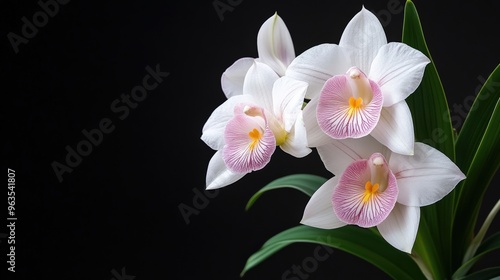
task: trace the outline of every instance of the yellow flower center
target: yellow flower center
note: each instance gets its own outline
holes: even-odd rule
[[[348,115],[351,116],[351,115],[356,113],[358,110],[362,108],[363,104],[363,100],[361,97],[355,98],[351,96],[349,99],[349,106]]]
[[[253,130],[248,133],[249,137],[253,140],[252,141],[250,145],[250,149],[252,149],[252,151],[262,137],[262,133],[258,130],[255,127]]]
[[[362,201],[363,203],[367,203],[372,197],[372,196],[376,195],[379,188],[379,184],[378,183],[372,184],[371,181],[367,181],[365,184],[365,192],[364,192]]]
[[[283,121],[281,119],[274,116],[269,116],[267,120],[268,120],[268,124],[274,135],[276,142],[276,146],[279,146],[285,143],[287,139],[288,135],[288,133],[285,129]]]

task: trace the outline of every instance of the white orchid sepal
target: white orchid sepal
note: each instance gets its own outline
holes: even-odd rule
[[[261,26],[257,35],[257,57],[245,57],[238,59],[224,71],[221,77],[221,86],[224,93],[227,98],[237,95],[243,94],[243,85],[246,74],[255,60],[268,65],[279,77],[284,76],[287,67],[295,57],[295,51],[291,35],[283,19],[276,13],[267,19]]]

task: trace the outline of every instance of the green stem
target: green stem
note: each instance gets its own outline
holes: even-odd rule
[[[433,279],[432,273],[431,272],[420,256],[415,252],[411,254],[410,255],[412,259],[413,259],[420,269],[426,278],[426,279],[431,280]]]
[[[431,232],[430,232],[425,218],[423,219],[421,219],[416,239],[414,246],[414,253],[412,254],[417,254],[426,268],[427,272],[421,271],[430,279],[447,279],[442,260],[438,251],[437,251],[440,247],[436,244],[436,240],[433,240]],[[431,274],[428,277],[427,274]]]
[[[471,259],[475,254],[483,239],[487,231],[490,226],[492,221],[500,210],[500,199],[499,199],[490,212],[486,218],[478,233],[472,241],[467,250],[464,256],[462,263],[464,263]]]

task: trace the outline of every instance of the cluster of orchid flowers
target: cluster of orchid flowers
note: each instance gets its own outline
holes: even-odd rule
[[[291,36],[282,18],[275,14],[262,24],[257,37],[258,57],[245,57],[237,60],[222,74],[221,85],[227,100],[214,110],[203,127],[201,139],[211,148],[216,150],[208,165],[206,180],[206,189],[217,189],[233,184],[247,174],[265,168],[278,146],[285,152],[297,158],[305,157],[316,149],[326,169],[334,175],[312,195],[305,208],[301,224],[324,229],[335,229],[349,224],[365,228],[376,227],[384,239],[394,247],[410,254],[417,235],[420,218],[420,208],[437,202],[453,190],[465,176],[452,160],[436,149],[426,144],[415,141],[412,116],[405,99],[416,90],[422,79],[426,65],[431,61],[421,52],[403,43],[388,42],[382,25],[375,15],[363,7],[348,23],[338,44],[326,43],[313,46],[296,57]]]

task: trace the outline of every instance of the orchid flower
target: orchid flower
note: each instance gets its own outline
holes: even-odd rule
[[[307,87],[307,83],[287,77],[281,77],[268,65],[255,60],[246,75],[242,94],[230,97],[213,112],[203,127],[201,139],[209,146],[217,151],[209,162],[206,179],[207,189],[217,189],[236,182],[246,174],[263,168],[270,160],[277,146],[290,155],[297,157],[303,157],[310,153],[311,149],[307,146],[307,139],[306,132],[302,117],[302,106]]]
[[[254,60],[264,63],[271,67],[279,76],[283,76],[287,67],[295,57],[295,52],[291,36],[282,18],[276,13],[266,20],[259,29],[257,37],[257,44],[258,58],[244,57],[237,60],[229,67],[224,71],[221,77],[221,83],[222,89],[227,98],[236,95],[242,95],[244,77],[248,70],[253,64]]]
[[[436,149],[423,143],[415,142],[415,154],[411,156],[394,153],[370,136],[357,139],[333,140],[329,144],[318,147],[318,152],[327,169],[336,175],[327,181],[312,195],[305,208],[301,223],[309,226],[326,229],[333,229],[348,225],[355,225],[366,228],[376,226],[383,238],[394,247],[402,251],[410,253],[416,238],[420,216],[420,207],[432,204],[440,200],[455,188],[455,186],[466,177],[455,164],[446,156]]]
[[[334,139],[358,138],[370,135],[395,152],[409,155],[413,154],[414,144],[414,133],[411,113],[405,99],[420,85],[426,65],[431,61],[423,53],[403,43],[395,42],[388,43],[382,25],[374,14],[363,7],[351,20],[346,27],[338,45],[326,43],[315,46],[305,51],[294,59],[287,69],[286,75],[310,83],[306,97],[311,100],[304,110],[304,119],[308,133],[308,139],[311,147],[320,146],[328,141],[328,136]]]

